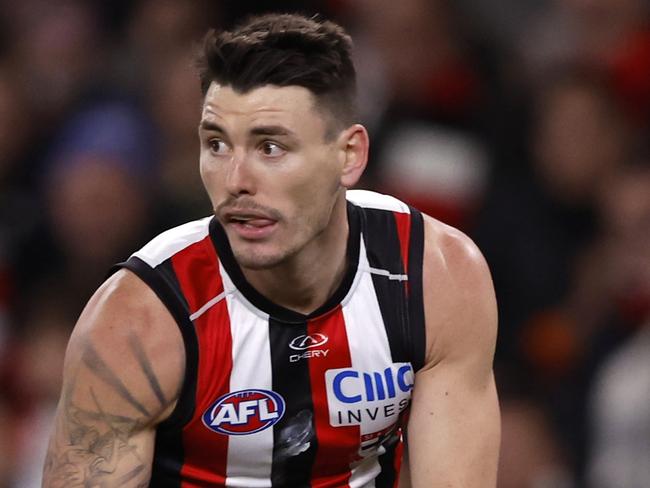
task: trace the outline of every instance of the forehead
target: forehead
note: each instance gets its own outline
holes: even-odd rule
[[[283,125],[297,133],[306,130],[324,130],[325,126],[324,116],[316,107],[314,95],[304,87],[297,86],[279,87],[271,85],[262,86],[243,93],[237,92],[229,86],[224,86],[213,82],[206,93],[203,105],[202,120],[217,122],[219,125],[232,126],[265,124],[270,123]]]

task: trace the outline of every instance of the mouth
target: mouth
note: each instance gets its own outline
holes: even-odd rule
[[[260,240],[269,236],[277,226],[277,220],[267,215],[253,212],[239,212],[234,211],[230,212],[226,212],[223,217],[223,221],[226,227],[229,227],[234,230],[237,236],[245,240]]]

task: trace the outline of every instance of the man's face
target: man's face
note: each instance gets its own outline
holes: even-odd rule
[[[344,157],[337,141],[326,138],[328,120],[326,115],[314,105],[314,96],[305,88],[294,86],[286,87],[264,86],[242,94],[213,82],[206,95],[199,132],[201,144],[200,168],[202,177],[217,217],[227,233],[234,255],[241,266],[251,269],[267,269],[285,262],[315,240],[328,225],[334,204],[343,190],[340,179]]]

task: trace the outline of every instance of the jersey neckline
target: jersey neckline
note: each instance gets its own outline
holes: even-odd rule
[[[324,304],[309,314],[304,314],[284,307],[272,301],[255,289],[246,279],[234,256],[225,231],[216,217],[212,218],[209,225],[210,236],[220,261],[234,285],[252,305],[276,320],[289,323],[302,323],[323,315],[335,308],[347,295],[354,281],[357,272],[359,259],[361,226],[359,208],[347,200],[347,214],[349,226],[349,233],[346,252],[347,262],[347,267],[340,285]]]

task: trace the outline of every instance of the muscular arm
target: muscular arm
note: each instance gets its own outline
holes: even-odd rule
[[[492,368],[492,363],[496,338],[496,305],[489,271],[480,253],[471,241],[461,233],[427,217],[425,223],[424,284],[425,314],[427,335],[426,364],[416,375],[412,407],[408,428],[408,446],[411,483],[414,488],[486,488],[496,486],[496,474],[500,436],[500,421],[498,403]]]
[[[184,353],[181,336],[170,315],[148,287],[128,271],[120,271],[108,280],[91,299],[76,325],[68,346],[64,368],[64,382],[44,468],[43,486],[47,488],[102,487],[142,487],[149,485],[155,426],[170,413],[178,395],[184,371]]]

